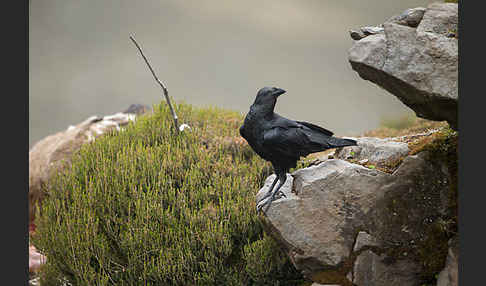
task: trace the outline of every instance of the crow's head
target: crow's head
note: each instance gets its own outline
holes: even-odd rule
[[[269,106],[273,107],[276,103],[277,97],[286,92],[285,90],[275,87],[262,87],[258,92],[254,103],[258,105],[262,105]]]

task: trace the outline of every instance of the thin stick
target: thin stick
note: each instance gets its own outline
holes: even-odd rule
[[[165,85],[159,80],[151,66],[144,54],[141,48],[136,41],[131,35],[130,38],[134,44],[135,44],[146,63],[155,79],[163,89],[164,95],[169,107],[173,117],[175,126],[175,129],[178,134],[179,131],[178,118],[172,106],[168,95],[168,91]]]

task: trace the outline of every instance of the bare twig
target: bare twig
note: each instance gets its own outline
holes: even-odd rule
[[[176,133],[180,132],[179,131],[178,118],[172,106],[168,95],[168,91],[164,83],[159,80],[151,66],[144,54],[141,48],[133,37],[134,36],[130,36],[130,38],[134,44],[135,44],[146,63],[155,79],[163,89],[164,95],[169,107],[173,117]]]

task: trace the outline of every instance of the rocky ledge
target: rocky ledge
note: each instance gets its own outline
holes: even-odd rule
[[[458,5],[454,3],[434,3],[426,8],[419,7],[407,10],[400,15],[392,17],[379,26],[375,27],[363,27],[357,30],[350,31],[350,35],[355,41],[349,51],[348,59],[352,67],[363,79],[371,81],[390,92],[415,112],[417,116],[431,120],[442,121],[446,120],[454,130],[458,130],[457,117],[458,87]]]

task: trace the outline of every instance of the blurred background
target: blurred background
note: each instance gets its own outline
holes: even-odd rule
[[[234,1],[198,0],[109,0],[99,1],[35,0],[29,2],[29,148],[44,137],[65,129],[93,115],[105,116],[125,110],[132,103],[151,105],[165,101],[162,92],[129,36],[133,35],[140,45],[159,78],[167,85],[171,98],[198,106],[216,106],[235,110],[245,114],[252,103],[259,88],[266,86],[277,86],[288,91],[279,100],[275,112],[292,119],[310,121],[333,131],[340,136],[352,136],[377,127],[384,118],[402,117],[412,112],[393,96],[377,86],[360,78],[351,68],[346,56],[353,41],[349,35],[349,30],[363,26],[380,24],[392,16],[414,7],[426,7],[432,0],[404,0],[400,1],[378,0],[346,0],[336,1],[314,0],[256,0]]]

